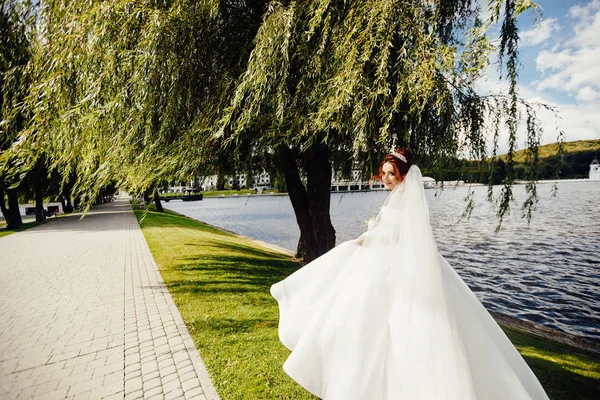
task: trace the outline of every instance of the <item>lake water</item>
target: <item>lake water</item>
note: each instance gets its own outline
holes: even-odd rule
[[[466,186],[425,191],[429,204],[432,227],[438,243],[439,250],[488,309],[572,333],[600,339],[600,181],[559,182],[557,197],[551,197],[551,184],[538,184],[540,202],[529,226],[521,216],[520,208],[525,196],[525,185],[514,186],[514,201],[511,215],[507,216],[499,233],[494,233],[498,221],[495,212],[486,200],[487,187],[474,187],[476,204],[470,220],[458,222],[465,207],[464,199],[470,189]],[[247,236],[294,250],[300,234],[288,196],[267,196],[245,197],[207,198],[198,202],[173,201],[162,205],[174,211]],[[357,237],[366,230],[366,220],[377,214],[388,192],[332,193],[331,215],[338,243]]]

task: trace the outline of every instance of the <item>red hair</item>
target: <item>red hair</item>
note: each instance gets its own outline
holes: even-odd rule
[[[370,181],[373,180],[382,180],[383,166],[386,163],[391,163],[395,176],[399,177],[400,182],[408,172],[413,163],[413,159],[412,152],[407,148],[398,148],[394,150],[395,153],[402,154],[406,158],[406,162],[397,157],[392,154],[387,154],[384,159],[380,165],[379,170],[379,174],[372,177]]]

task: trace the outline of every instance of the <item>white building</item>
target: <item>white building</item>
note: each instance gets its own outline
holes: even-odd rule
[[[273,188],[273,183],[270,174],[264,171],[253,175],[253,181],[251,184],[247,184],[247,175],[245,174],[237,173],[233,175],[226,175],[225,180],[228,184],[230,188],[237,184],[238,188],[263,189],[268,189]],[[161,192],[172,193],[180,193],[184,191],[186,187],[201,187],[205,190],[215,190],[217,186],[217,175],[210,175],[212,176],[199,177],[189,182],[188,186],[171,186],[166,190],[161,190]]]
[[[52,213],[61,214],[64,212],[62,207],[62,203],[58,202],[52,202],[48,203],[43,203],[43,207],[48,213]],[[29,216],[35,216],[35,211],[36,207],[35,204],[23,204],[19,206],[19,210],[22,217]]]
[[[368,180],[366,181],[362,180],[361,177],[362,172],[361,169],[356,168],[351,171],[351,176],[347,179],[341,178],[341,173],[337,172],[332,173],[331,192],[349,191],[370,190],[377,190],[384,189],[384,185],[379,181],[374,181],[369,184]]]
[[[594,158],[594,159],[590,165],[589,178],[591,180],[600,180],[600,163],[597,158]]]
[[[260,189],[261,188],[273,188],[273,185],[270,174],[264,171],[254,174],[252,178],[252,182],[247,182],[247,174],[242,174],[238,173],[232,176],[227,176],[226,179],[229,184],[229,188],[236,186],[240,188]],[[210,181],[205,180],[205,182],[211,183],[206,187],[216,187],[216,175],[210,178]]]
[[[370,181],[362,179],[362,170],[354,167],[349,178],[342,178],[341,172],[332,172],[331,191],[335,192],[369,190],[381,190],[385,189],[383,183],[377,180]],[[247,182],[247,175],[238,173],[226,176],[225,179],[231,189],[236,183],[239,188],[248,188],[260,190],[273,188],[273,183],[269,173],[263,171],[253,176],[253,182],[249,185]],[[171,186],[165,191],[160,192],[173,193],[182,193],[186,187],[201,187],[205,190],[215,190],[217,185],[217,175],[212,175],[201,178],[197,178],[190,182],[188,186]],[[436,182],[434,178],[424,177],[424,184],[425,188],[437,187]],[[444,182],[449,185],[458,183],[455,182]],[[459,184],[463,183],[462,180]]]

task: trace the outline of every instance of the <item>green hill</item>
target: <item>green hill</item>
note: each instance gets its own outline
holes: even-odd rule
[[[539,153],[540,159],[537,168],[537,180],[576,179],[589,178],[589,165],[596,156],[600,159],[600,139],[567,142],[564,145],[564,157],[561,165],[558,155],[558,142],[539,147]],[[462,180],[469,182],[489,183],[490,177],[490,159],[482,163],[478,161],[459,159],[447,166],[441,171],[424,169],[424,175],[432,176],[439,180]],[[528,180],[527,166],[525,164],[525,150],[517,150],[515,156],[515,162],[513,170],[513,178],[517,180]],[[507,175],[506,162],[506,153],[498,157],[494,163],[494,171],[492,178],[493,184],[501,184]],[[558,170],[560,164],[560,172]]]
[[[583,140],[568,142],[564,143],[564,150],[566,155],[570,153],[579,153],[583,152],[585,153],[592,152],[592,158],[588,161],[591,162],[593,158],[593,153],[597,152],[600,157],[600,139],[596,139],[594,140]],[[545,145],[539,147],[539,157],[542,159],[552,157],[556,155],[558,151],[558,143],[553,143]],[[515,153],[515,162],[525,162],[525,150],[517,150]],[[506,154],[498,156],[504,160],[506,160]]]
[[[558,178],[561,179],[576,179],[587,178],[589,175],[589,165],[595,157],[600,157],[600,139],[584,140],[568,142],[564,143],[564,157]],[[558,149],[558,143],[553,143],[539,147],[539,152],[540,160],[538,168],[538,179],[542,180],[547,179],[557,179],[556,173],[559,164]],[[525,150],[518,150],[515,155],[515,179],[527,179],[525,164]],[[506,154],[500,156],[500,163],[506,161]],[[500,164],[500,176],[502,176],[503,169]]]

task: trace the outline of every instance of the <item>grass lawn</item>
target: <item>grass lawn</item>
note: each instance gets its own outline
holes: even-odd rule
[[[270,296],[269,289],[272,284],[286,277],[299,267],[289,256],[261,247],[251,241],[234,236],[172,212],[160,213],[150,210],[140,225],[169,290],[186,323],[222,399],[316,399],[285,375],[282,365],[290,352],[279,342],[277,334],[278,310],[276,301]],[[600,357],[590,354],[516,330],[505,328],[507,334],[537,375],[551,399],[579,400],[600,398]],[[136,209],[138,221],[144,212]]]

